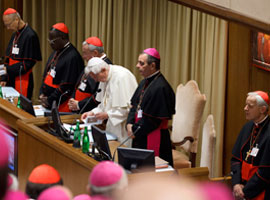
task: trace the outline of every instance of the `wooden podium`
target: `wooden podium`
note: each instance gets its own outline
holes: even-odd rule
[[[36,118],[32,115],[26,112],[25,111],[18,108],[13,104],[4,99],[0,98],[0,116],[1,120],[2,120],[10,127],[15,130],[17,130],[17,126],[16,121],[19,119],[23,119],[21,120],[28,119],[32,119]]]
[[[48,118],[35,118],[33,119],[17,120],[18,134],[18,176],[21,190],[25,190],[27,179],[33,168],[41,164],[49,164],[59,171],[64,183],[64,185],[71,189],[74,195],[85,193],[87,192],[86,187],[88,183],[88,178],[92,169],[98,162],[87,155],[82,153],[81,149],[72,148],[72,144],[68,144],[45,131],[48,126]],[[73,115],[71,116],[62,116],[61,118],[63,122],[70,123],[74,121],[78,115]],[[113,153],[119,143],[115,141],[111,141],[110,144],[111,151]]]

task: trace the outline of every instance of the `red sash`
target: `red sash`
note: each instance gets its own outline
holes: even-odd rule
[[[93,95],[89,93],[81,92],[78,88],[75,93],[75,98],[74,99],[78,101],[82,101],[84,99],[92,96]]]
[[[247,181],[257,172],[258,168],[257,166],[253,166],[253,165],[248,163],[244,161],[242,163],[242,167],[241,171],[242,179],[246,181]],[[259,195],[254,198],[250,199],[253,200],[264,200],[265,192],[264,190],[263,192],[259,194]]]
[[[155,154],[155,156],[159,156],[160,145],[161,135],[161,129],[167,129],[168,127],[168,120],[162,120],[162,121],[159,127],[147,135],[147,149],[152,150],[154,150]],[[140,118],[137,117],[137,113],[135,116],[135,122],[138,122]]]
[[[59,88],[59,85],[53,84],[53,77],[49,74],[51,73],[48,73],[44,81],[45,84],[51,87],[55,88]],[[59,107],[59,111],[62,112],[70,112],[68,105],[68,100],[66,100],[66,101],[62,103]]]
[[[26,97],[27,97],[27,94],[29,82],[29,76],[32,71],[32,69],[25,73],[26,74],[21,75],[21,78],[20,77],[20,76],[15,77],[15,89],[20,93]],[[9,66],[13,65],[20,62],[21,61],[14,60],[11,58],[9,58]],[[20,80],[20,78],[21,79],[21,83]]]

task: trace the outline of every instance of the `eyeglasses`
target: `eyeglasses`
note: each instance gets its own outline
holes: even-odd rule
[[[52,39],[53,40],[47,39],[50,44],[54,44],[55,41],[61,38],[59,36],[58,38]]]

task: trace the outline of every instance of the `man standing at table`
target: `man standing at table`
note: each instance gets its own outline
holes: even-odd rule
[[[147,48],[139,55],[137,67],[140,73],[144,78],[140,83],[131,100],[132,107],[128,115],[127,126],[128,134],[131,135],[135,133],[135,137],[133,138],[132,147],[146,149],[150,149],[155,151],[155,155],[169,162],[172,167],[173,165],[172,154],[172,150],[170,136],[168,129],[168,120],[170,120],[175,112],[175,95],[170,85],[160,71],[160,56],[158,51],[154,48]]]
[[[71,95],[75,87],[78,78],[82,72],[84,68],[84,64],[83,60],[81,56],[77,50],[69,41],[68,28],[64,23],[58,23],[53,25],[49,33],[49,38],[48,40],[52,49],[54,50],[50,56],[47,62],[43,77],[43,82],[40,89],[40,98],[42,106],[49,109],[51,108],[53,101],[56,101],[59,106],[59,112],[69,112],[68,99]]]
[[[96,99],[97,101],[101,102],[97,107],[90,111],[83,114],[81,118],[83,120],[89,116],[93,116],[100,120],[107,120],[106,126],[106,130],[116,135],[121,143],[127,136],[127,132],[125,127],[126,121],[130,106],[130,100],[137,86],[137,82],[135,76],[127,69],[121,66],[115,65],[108,65],[105,61],[100,58],[95,57],[90,59],[86,68],[85,67],[85,72],[91,76],[94,80],[100,82],[99,89],[102,91],[97,94]]]
[[[269,155],[270,149],[270,126],[268,113],[269,105],[269,98],[267,93],[262,91],[249,92],[246,100],[246,104],[244,108],[246,119],[250,121],[245,124],[240,132],[236,142],[232,151],[231,165],[232,183],[234,196],[238,199],[266,200],[270,199],[270,159]]]
[[[3,20],[5,27],[9,30],[15,31],[12,36],[9,42],[8,46],[6,50],[5,63],[5,68],[6,74],[1,76],[0,84],[3,86],[11,86],[15,88],[18,92],[31,99],[34,87],[32,69],[37,61],[41,61],[41,54],[39,40],[37,35],[35,31],[26,23],[22,20],[18,12],[15,9],[9,8],[3,13]]]
[[[97,106],[99,102],[95,101],[95,97],[90,97],[97,91],[99,84],[99,82],[97,82],[90,76],[82,72],[82,73],[78,80],[75,90],[73,94],[73,98],[69,99],[68,104],[70,111],[76,112],[80,112],[87,111],[91,110]],[[83,42],[82,51],[82,56],[84,60],[88,62],[91,58],[95,57],[99,57],[103,59],[106,63],[111,64],[112,64],[111,60],[108,58],[104,52],[103,44],[101,40],[97,37],[89,37]]]

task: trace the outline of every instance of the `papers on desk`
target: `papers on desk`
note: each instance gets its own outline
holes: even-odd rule
[[[36,116],[44,116],[44,112],[49,111],[49,110],[45,108],[41,105],[35,105],[33,106],[34,110]]]
[[[170,166],[168,162],[164,160],[157,156],[155,156],[155,172],[159,172],[170,171],[174,171],[174,168],[171,166]]]
[[[18,92],[12,87],[4,86],[3,88],[2,86],[2,91],[4,99],[8,98],[12,98],[20,96],[19,92]]]

